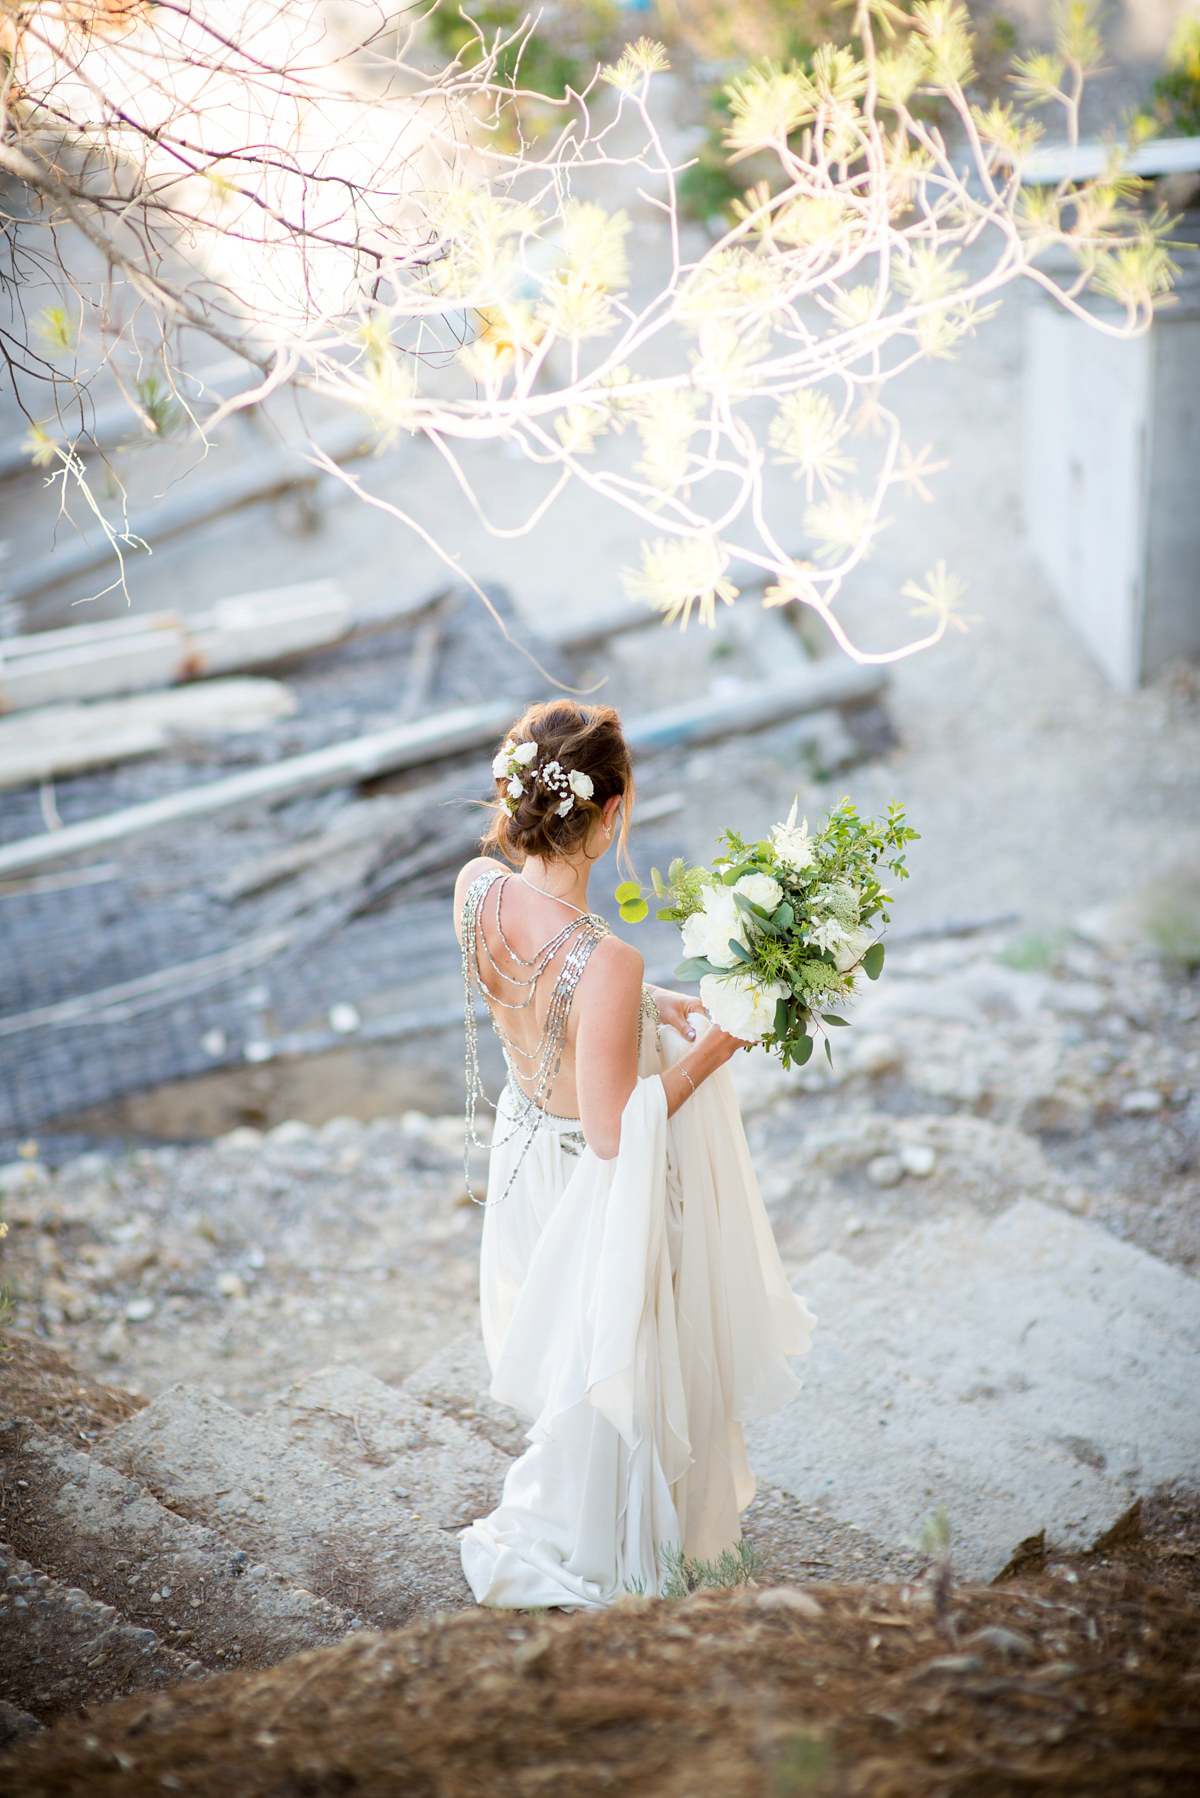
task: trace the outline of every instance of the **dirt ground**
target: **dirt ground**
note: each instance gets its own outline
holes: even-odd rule
[[[9,1798],[136,1798],[165,1791],[211,1798],[341,1793],[467,1795],[616,1792],[687,1798],[703,1790],[744,1797],[948,1798],[984,1794],[1086,1794],[1091,1798],[1181,1798],[1200,1783],[1200,1611],[1157,1575],[1119,1565],[1071,1569],[990,1589],[955,1589],[940,1623],[924,1587],[771,1588],[669,1602],[631,1598],[602,1613],[562,1617],[465,1613],[389,1634],[362,1633],[268,1671],[121,1701],[28,1741],[4,1769]]]

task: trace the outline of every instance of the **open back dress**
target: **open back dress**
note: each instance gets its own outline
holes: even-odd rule
[[[604,1161],[587,1148],[578,1119],[551,1115],[542,1101],[553,1089],[575,986],[606,924],[582,913],[510,985],[530,995],[507,1006],[483,985],[479,953],[492,961],[482,930],[484,906],[508,875],[497,867],[475,880],[464,901],[462,934],[468,1039],[473,1046],[476,993],[488,1001],[510,1072],[498,1101],[481,1250],[480,1299],[492,1397],[529,1419],[528,1448],[507,1473],[500,1505],[461,1535],[463,1569],[478,1603],[504,1608],[604,1606],[627,1592],[657,1593],[664,1579],[664,1548],[708,1560],[740,1541],[740,1515],[756,1493],[743,1442],[743,1425],[789,1400],[800,1386],[788,1358],[807,1353],[813,1317],[789,1288],[757,1184],[728,1070],[719,1068],[669,1120],[661,1073],[689,1047],[675,1030],[661,1025],[648,992],[639,1017],[638,1079],[622,1115],[618,1154]],[[503,1012],[530,1003],[539,980],[554,986],[537,1055],[515,1051],[503,1025]],[[479,1090],[477,1058],[469,1053],[470,1113]]]

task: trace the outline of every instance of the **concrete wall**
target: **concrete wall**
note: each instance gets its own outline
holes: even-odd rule
[[[1175,659],[1200,656],[1200,309],[1194,296],[1183,296],[1174,309],[1163,309],[1149,334],[1132,342],[1113,339],[1043,298],[1031,303],[1027,317],[1024,399],[1024,480],[1026,525],[1063,610],[1115,688],[1130,691]]]

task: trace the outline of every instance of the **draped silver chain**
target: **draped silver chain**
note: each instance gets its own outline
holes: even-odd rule
[[[504,935],[501,915],[503,887],[496,894],[495,923],[498,940],[522,974],[511,974],[497,964],[482,929],[483,906],[495,885],[512,877],[499,868],[482,873],[467,891],[461,916],[466,1050],[466,1138],[464,1148],[464,1174],[468,1196],[479,1206],[495,1205],[508,1196],[528,1150],[546,1116],[545,1106],[561,1066],[573,996],[593,948],[610,930],[603,918],[585,912],[573,919],[528,960],[518,954]],[[552,990],[543,1027],[534,1050],[524,1051],[506,1035],[493,1008],[491,1021],[501,1042],[518,1117],[511,1134],[488,1145],[476,1135],[475,1118],[478,1099],[495,1111],[483,1087],[480,1073],[476,992],[492,1007],[515,1012],[533,1007],[538,982],[565,944],[566,951]],[[490,1149],[521,1135],[526,1137],[504,1193],[490,1200],[477,1198],[471,1188],[469,1164],[471,1146]],[[489,990],[482,977],[479,956],[480,946],[493,973],[519,995],[509,1002]],[[584,1146],[580,1133],[563,1132],[564,1145],[579,1154]],[[532,1096],[521,1087],[513,1057],[524,1063],[524,1078],[535,1086]]]

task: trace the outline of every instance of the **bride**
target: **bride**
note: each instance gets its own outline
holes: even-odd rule
[[[740,1514],[755,1496],[741,1426],[788,1400],[800,1386],[787,1359],[807,1351],[813,1318],[789,1289],[759,1193],[726,1064],[742,1043],[707,1023],[698,1000],[642,985],[643,957],[587,908],[589,873],[615,834],[624,853],[633,797],[632,763],[614,710],[557,700],[531,707],[514,726],[493,765],[497,799],[483,846],[499,850],[520,872],[483,855],[461,870],[454,897],[466,988],[469,1137],[479,1086],[474,995],[482,994],[504,1049],[509,1077],[497,1103],[481,1252],[481,1314],[494,1398],[529,1418],[529,1448],[509,1469],[499,1507],[462,1534],[462,1567],[478,1603],[505,1608],[604,1606],[628,1591],[659,1591],[664,1547],[708,1560],[740,1541]]]

